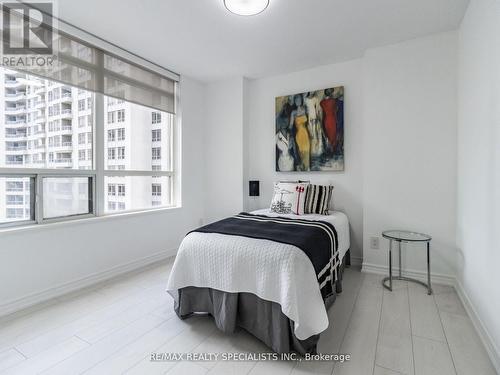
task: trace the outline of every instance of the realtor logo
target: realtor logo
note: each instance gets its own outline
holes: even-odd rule
[[[3,54],[23,55],[32,54],[53,54],[53,33],[52,16],[53,12],[52,3],[2,3],[3,17]]]

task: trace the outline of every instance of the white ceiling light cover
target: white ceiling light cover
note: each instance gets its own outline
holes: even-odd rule
[[[250,16],[258,14],[265,10],[269,4],[269,0],[224,0],[224,4],[227,9],[231,12],[238,15],[246,16]]]

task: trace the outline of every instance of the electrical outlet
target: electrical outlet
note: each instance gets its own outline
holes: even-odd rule
[[[379,249],[379,238],[377,237],[371,237],[370,240],[370,245],[371,249]]]

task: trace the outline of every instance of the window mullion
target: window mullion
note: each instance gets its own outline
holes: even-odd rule
[[[96,172],[95,187],[95,207],[97,216],[102,216],[104,213],[104,179],[105,181],[104,175],[105,157],[104,153],[105,147],[105,128],[104,123],[105,119],[104,112],[104,95],[96,92],[95,115],[95,135],[94,139],[95,143],[95,168]]]
[[[43,180],[42,175],[38,174],[37,174],[35,178],[35,222],[38,224],[42,223],[43,219]]]
[[[104,92],[104,77],[103,73],[104,67],[104,55],[102,51],[98,50],[96,52],[96,62],[98,69],[97,68],[96,80],[98,87],[98,92],[95,93],[95,111],[94,116],[95,132],[94,139],[96,179],[95,180],[95,210],[96,216],[102,216],[104,213],[104,192],[105,180],[104,176],[105,158],[104,152],[105,148],[105,119],[104,96],[102,93]]]

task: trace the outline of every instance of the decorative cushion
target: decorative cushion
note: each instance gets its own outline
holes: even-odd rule
[[[270,208],[272,212],[283,214],[289,214],[304,215],[304,206],[306,191],[308,184],[306,183],[278,182],[274,184],[274,193]]]
[[[309,184],[307,187],[305,200],[304,213],[307,214],[314,214],[329,215],[329,208],[332,196],[333,190],[333,186],[315,185]]]

